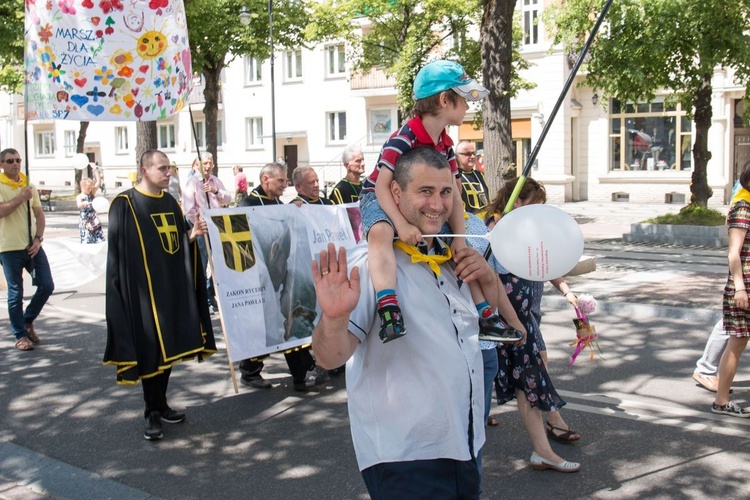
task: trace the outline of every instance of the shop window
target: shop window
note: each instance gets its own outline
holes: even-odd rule
[[[692,171],[691,145],[692,133],[692,123],[678,105],[666,103],[663,98],[657,98],[650,102],[629,102],[623,103],[613,99],[611,109],[609,137],[610,159],[610,171],[634,171],[647,172],[670,171]]]

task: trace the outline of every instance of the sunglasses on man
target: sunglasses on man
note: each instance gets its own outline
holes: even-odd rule
[[[15,162],[15,163],[19,164],[22,163],[22,159],[20,158],[9,158],[11,159],[6,159],[5,158],[4,163],[11,165]]]

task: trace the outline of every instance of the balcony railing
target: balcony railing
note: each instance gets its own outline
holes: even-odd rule
[[[374,68],[367,72],[360,72],[356,73],[351,76],[350,85],[352,90],[373,89],[395,87],[395,78],[387,76],[383,70]]]
[[[190,95],[190,104],[200,104],[205,103],[205,99],[204,95],[205,85],[201,79],[201,83],[194,82],[194,86],[192,91]],[[220,88],[218,95],[218,103],[221,104],[223,103],[223,93]]]

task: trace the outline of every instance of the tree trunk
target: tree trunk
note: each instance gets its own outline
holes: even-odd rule
[[[214,162],[213,174],[217,175],[218,171],[217,140],[218,135],[217,130],[218,106],[220,87],[220,77],[223,66],[223,62],[219,62],[212,67],[206,67],[203,73],[205,80],[204,98],[205,98],[204,112],[205,120],[204,126],[206,142],[206,150],[212,154]]]
[[[84,153],[84,148],[87,131],[89,125],[89,121],[81,121],[80,124],[76,147],[76,153]],[[77,196],[81,191],[80,182],[82,180],[83,170],[74,169],[74,191]],[[87,175],[91,177],[90,165],[87,169]]]
[[[157,126],[157,121],[138,121],[136,124],[136,150],[135,165],[138,175],[137,179],[140,180],[140,172],[139,165],[141,156],[148,150],[157,149],[158,145]]]
[[[491,92],[483,101],[484,163],[489,190],[493,198],[503,183],[502,175],[514,161],[512,143],[510,86],[512,63],[512,24],[516,0],[483,0],[483,15],[480,30],[480,43],[482,62],[483,83]]]
[[[136,156],[135,161],[137,166],[143,153],[149,150],[157,149],[158,145],[157,136],[157,121],[138,121],[136,124]]]
[[[691,203],[705,207],[713,193],[707,181],[707,165],[712,156],[708,148],[708,133],[711,126],[712,116],[711,95],[712,97],[711,75],[707,74],[703,76],[703,85],[696,95],[694,103],[695,110],[694,114],[695,136],[695,142],[693,148],[693,169],[691,187]]]

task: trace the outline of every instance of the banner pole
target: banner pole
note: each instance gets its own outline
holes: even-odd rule
[[[239,389],[234,366],[229,355],[229,344],[225,327],[224,318],[221,309],[220,301],[216,300],[222,334],[225,343],[227,354],[227,360],[229,367],[231,378],[235,392],[235,394],[239,393]],[[214,288],[218,293],[219,286],[216,280],[213,264],[212,251],[208,234],[203,235],[207,256],[208,266],[211,273],[211,278]],[[189,113],[191,124],[198,160],[201,168],[200,173],[205,183],[206,178],[203,171],[199,144],[192,108],[188,106]],[[207,205],[210,209],[210,198],[208,192],[205,193]],[[199,211],[197,216],[202,217]]]
[[[528,158],[520,176],[517,184],[503,212],[504,215],[510,212],[531,170],[532,165],[536,161],[540,148],[543,143],[550,128],[580,68],[607,13],[611,5],[613,0],[607,0],[602,9],[588,37],[586,42],[579,55],[568,77],[553,109],[545,124],[538,140]]]

